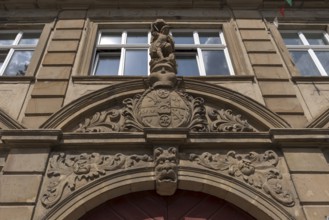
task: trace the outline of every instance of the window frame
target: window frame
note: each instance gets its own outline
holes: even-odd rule
[[[1,32],[17,32],[21,31],[26,33],[35,31],[40,32],[40,36],[38,42],[33,48],[33,52],[32,56],[30,60],[30,63],[25,73],[25,75],[21,76],[12,76],[14,75],[8,76],[0,74],[0,79],[4,80],[9,79],[14,79],[21,80],[28,79],[35,76],[38,70],[38,66],[40,65],[43,54],[46,49],[46,46],[50,36],[55,23],[54,24],[54,20],[49,22],[39,23],[24,23],[26,24],[16,23],[0,24],[0,28]],[[13,45],[8,45],[9,47]],[[4,68],[3,72],[6,69]]]
[[[321,62],[315,53],[315,51],[324,51],[329,52],[329,33],[323,30],[315,30],[299,29],[297,30],[279,30],[281,36],[281,32],[282,33],[293,33],[298,35],[299,39],[302,43],[302,45],[289,45],[284,43],[292,59],[292,54],[291,56],[290,51],[302,51],[307,52],[310,56],[320,74],[320,76],[329,76],[329,72],[326,72]],[[328,44],[326,45],[310,45],[308,41],[304,34],[308,34],[306,33],[322,33]],[[301,70],[297,67],[298,71],[299,71],[301,76],[318,76],[316,75],[303,75],[301,74]]]

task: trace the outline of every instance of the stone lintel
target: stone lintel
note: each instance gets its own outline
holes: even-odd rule
[[[160,144],[166,141],[166,143],[179,144],[186,142],[188,135],[188,129],[184,128],[175,128],[171,129],[163,128],[145,128],[144,131],[145,137],[147,142],[154,144]]]

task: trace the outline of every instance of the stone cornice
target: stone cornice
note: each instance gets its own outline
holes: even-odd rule
[[[60,130],[0,130],[0,146],[7,148],[41,147],[66,148],[73,148],[86,149],[92,147],[103,149],[110,149],[118,147],[123,147],[132,149],[144,146],[148,146],[154,144],[168,143],[180,145],[180,148],[216,148],[220,147],[241,148],[248,148],[250,147],[257,148],[273,146],[276,147],[320,147],[329,148],[329,129],[316,129],[307,128],[303,129],[272,129],[268,132],[261,132],[251,133],[247,132],[233,133],[226,132],[218,133],[188,133],[182,130],[180,132],[175,129],[149,129],[143,132],[100,133],[85,134],[77,133],[64,133]]]

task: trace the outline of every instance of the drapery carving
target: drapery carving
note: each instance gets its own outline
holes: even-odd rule
[[[242,180],[250,185],[263,190],[277,201],[286,206],[294,206],[294,200],[291,192],[287,190],[288,186],[282,181],[282,176],[280,171],[277,167],[279,160],[279,156],[273,151],[269,150],[262,154],[259,154],[255,152],[251,152],[248,154],[238,154],[234,151],[230,151],[225,155],[217,154],[213,154],[206,152],[200,155],[190,154],[190,160],[204,167],[214,170],[227,173],[232,176]]]
[[[98,153],[86,154],[88,153],[83,153],[77,156],[72,156],[61,153],[58,155],[54,155],[49,162],[49,168],[46,176],[49,178],[49,183],[45,191],[42,196],[41,201],[44,207],[50,208],[56,204],[61,198],[64,190],[68,188],[72,191],[76,190],[78,182],[83,182],[81,181],[89,182],[110,173],[111,171],[122,170],[143,166],[147,166],[148,162],[152,161],[151,157],[147,155],[124,155],[120,153],[114,155],[102,156]]]

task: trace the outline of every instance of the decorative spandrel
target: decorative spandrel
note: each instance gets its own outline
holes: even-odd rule
[[[242,120],[240,115],[234,115],[230,109],[218,109],[205,105],[204,99],[200,97],[195,98],[189,94],[182,91],[184,88],[178,87],[176,76],[176,64],[174,52],[174,43],[173,39],[169,33],[169,26],[163,19],[157,19],[151,26],[152,37],[150,49],[150,66],[149,87],[145,92],[134,97],[124,99],[121,106],[112,106],[101,112],[97,112],[92,116],[85,119],[75,130],[77,132],[102,132],[143,131],[144,128],[186,128],[193,132],[250,132],[257,131],[246,120]]]

